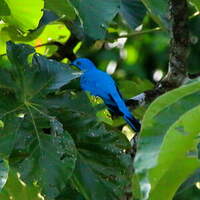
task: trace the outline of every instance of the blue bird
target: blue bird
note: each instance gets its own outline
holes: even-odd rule
[[[134,118],[134,117],[126,106],[124,101],[114,81],[111,76],[106,73],[102,71],[98,70],[92,61],[86,58],[78,58],[70,64],[80,69],[83,73],[81,76],[80,80],[80,84],[81,88],[85,91],[89,91],[92,95],[97,96],[103,99],[104,102],[108,108],[112,113],[116,113],[118,115],[122,116],[124,119],[131,127],[135,132],[139,132],[141,126],[138,120]]]

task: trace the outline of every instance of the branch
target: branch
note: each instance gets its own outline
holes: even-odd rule
[[[187,74],[186,63],[188,55],[189,43],[188,17],[188,11],[187,0],[169,0],[170,22],[171,20],[170,34],[171,38],[170,45],[170,52],[169,57],[168,72],[164,78],[157,84],[153,90],[148,90],[139,95],[132,98],[126,101],[126,104],[132,108],[149,103],[150,103],[158,97],[168,91],[181,86],[186,78],[189,78]]]
[[[0,57],[6,56],[8,54],[4,53],[6,54],[1,54]]]
[[[128,34],[121,35],[116,38],[127,38],[135,36],[137,36],[149,33],[155,32],[162,31],[162,28],[161,27],[157,27],[152,29],[140,31],[136,31],[132,33]]]
[[[200,77],[200,72],[198,73],[192,74],[188,74],[188,78],[190,79],[194,79]]]
[[[74,47],[78,44],[79,40],[72,34],[68,40],[67,39],[66,43],[62,44],[58,42],[53,42],[58,48],[56,52],[50,57],[50,59],[54,59],[58,61],[60,61],[65,58],[67,58],[71,61],[72,61],[77,58],[76,57],[75,53],[73,51]]]

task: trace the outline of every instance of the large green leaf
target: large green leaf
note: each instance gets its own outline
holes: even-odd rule
[[[0,84],[1,99],[0,104],[0,115],[3,125],[0,129],[0,143],[1,147],[0,151],[0,155],[7,158],[10,155],[11,164],[18,167],[24,181],[31,184],[37,182],[41,187],[41,191],[51,198],[55,198],[64,188],[74,169],[76,160],[76,149],[73,140],[67,132],[62,128],[62,124],[53,117],[49,115],[46,104],[47,100],[47,94],[57,91],[61,87],[80,75],[65,65],[36,54],[31,46],[19,44],[14,44],[8,41],[7,46],[7,55],[12,65],[9,69],[1,69],[1,73]],[[45,129],[52,130],[47,134],[45,134]]]
[[[151,15],[156,22],[163,27],[163,26],[168,27],[168,1],[164,0],[156,1],[158,0],[141,0],[144,4]]]
[[[6,16],[10,15],[10,10],[7,4],[4,0],[0,0],[0,16]]]
[[[0,191],[1,191],[5,184],[7,180],[8,176],[9,168],[8,161],[0,159]]]
[[[200,167],[200,163],[197,157],[197,147],[198,141],[197,137],[200,130],[198,123],[198,119],[200,112],[199,106],[200,82],[195,82],[177,89],[162,96],[155,101],[148,109],[144,117],[142,131],[138,150],[135,161],[135,165],[136,173],[139,175],[140,179],[141,188],[144,194],[143,199],[151,199],[155,200],[160,199],[160,193],[164,194],[166,200],[171,199],[182,182],[184,182],[196,169]]]
[[[44,198],[40,193],[40,188],[34,185],[26,184],[21,180],[20,176],[21,175],[11,168],[9,172],[8,180],[5,186],[1,192],[0,193],[0,199],[5,200],[11,200],[9,199],[16,200],[22,200],[20,199],[27,200],[43,200]]]
[[[59,0],[61,1],[53,0],[45,0],[45,8],[55,12],[59,17],[66,18],[68,20],[72,20],[74,19],[76,15],[73,7],[70,2],[70,0]]]
[[[44,7],[44,1],[42,0],[27,1],[25,0],[5,0],[5,1],[10,9],[11,15],[9,16],[4,17],[3,20],[9,24],[15,27],[23,32],[28,32],[26,31],[31,30],[37,28],[39,21],[43,14],[42,10]]]
[[[118,12],[120,7],[120,1],[118,0],[111,0],[107,1],[97,0],[72,0],[73,3],[76,7],[83,23],[83,27],[86,34],[87,35],[93,39],[101,39],[105,38],[106,28],[108,25]]]
[[[141,24],[144,17],[146,13],[146,10],[144,6],[141,2],[140,0],[121,0],[120,11],[120,12],[127,22],[131,28],[135,28]]]

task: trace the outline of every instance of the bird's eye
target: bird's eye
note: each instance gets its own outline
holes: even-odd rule
[[[78,60],[77,65],[81,65],[81,61],[80,63]]]

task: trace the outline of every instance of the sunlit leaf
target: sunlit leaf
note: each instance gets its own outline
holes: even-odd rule
[[[7,182],[5,186],[1,192],[0,193],[0,199],[5,200],[11,200],[9,199],[16,200],[22,199],[25,200],[42,200],[44,199],[42,195],[40,193],[40,188],[37,187],[37,186],[29,184],[25,184],[22,180],[21,181],[20,174],[13,169],[11,168],[9,172],[9,174]]]
[[[160,198],[158,194],[165,194],[166,199],[171,199],[175,192],[183,181],[185,181],[196,169],[200,167],[200,163],[197,158],[197,147],[198,141],[197,137],[200,130],[197,119],[200,113],[199,105],[200,85],[199,81],[191,84],[183,86],[182,88],[175,90],[164,95],[157,99],[148,109],[144,117],[141,136],[139,143],[139,147],[135,162],[136,171],[140,176],[140,180],[141,188],[147,198],[156,200]],[[168,185],[167,189],[164,187]]]
[[[44,6],[44,1],[42,0],[27,1],[25,0],[5,0],[10,10],[11,14],[10,16],[7,16],[3,18],[4,21],[22,31],[25,32],[29,31],[29,30],[37,28],[39,21],[42,16],[43,13],[42,10]]]

